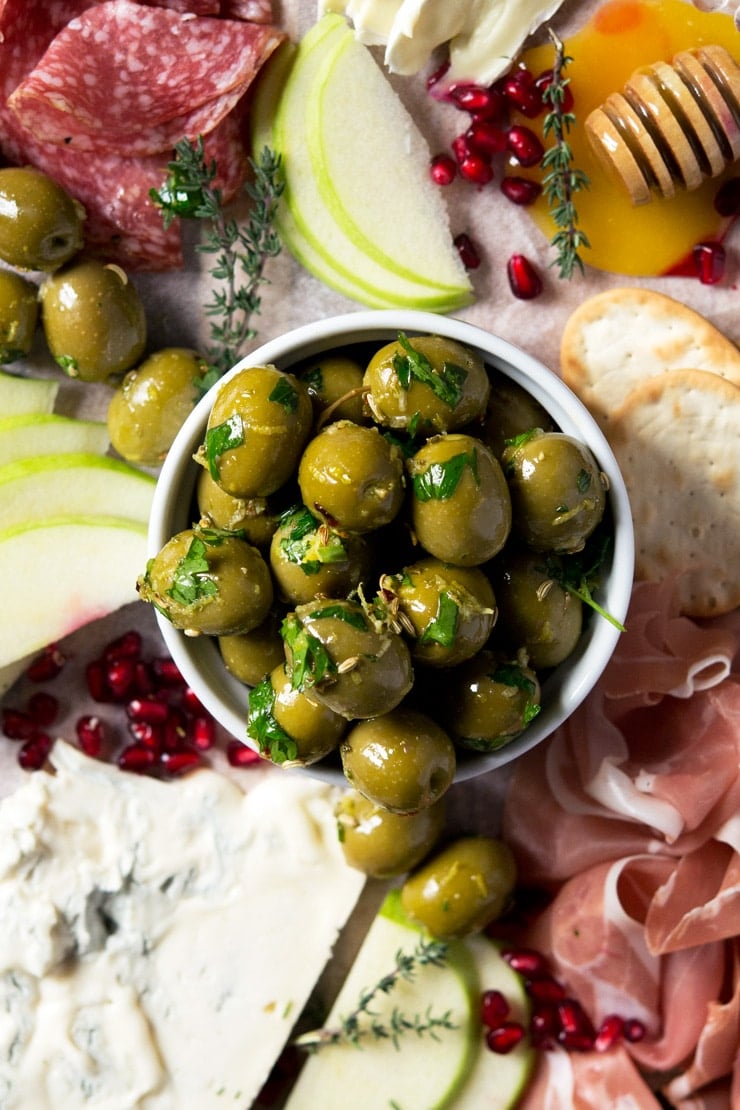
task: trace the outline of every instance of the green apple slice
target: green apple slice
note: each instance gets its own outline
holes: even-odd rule
[[[65,453],[33,457],[0,466],[0,518],[4,528],[61,515],[103,515],[110,514],[143,522],[148,521],[155,484],[153,477],[117,459],[85,453]]]
[[[53,409],[60,384],[54,380],[25,378],[0,371],[0,418],[15,415],[37,413],[50,413]]]
[[[317,90],[307,100],[307,140],[314,174],[322,200],[339,226],[371,259],[399,275],[437,289],[441,287],[461,306],[471,301],[471,286],[450,234],[448,214],[439,190],[429,178],[430,151],[423,136],[406,112],[371,53],[346,28],[341,44],[324,66]]]
[[[55,517],[0,530],[0,579],[3,583],[3,600],[0,609],[0,668],[10,664],[69,634],[86,623],[103,616],[136,599],[136,579],[147,563],[146,524],[110,516]]]
[[[104,455],[110,446],[107,427],[104,422],[77,419],[61,415],[45,414],[21,414],[0,418],[0,462],[4,464],[35,456],[71,452],[83,452]]]
[[[309,1057],[288,1100],[286,1110],[344,1110],[350,1104],[354,1110],[375,1110],[379,1107],[398,1107],[404,1110],[481,1110],[508,1110],[518,1099],[531,1071],[533,1052],[524,1042],[504,1058],[486,1049],[479,1017],[481,991],[490,987],[501,989],[511,1001],[512,1018],[526,1021],[527,1005],[521,981],[502,958],[496,946],[484,936],[450,942],[444,965],[419,967],[412,981],[400,981],[391,991],[372,1000],[372,1018],[388,1024],[395,1009],[407,1015],[448,1014],[456,1028],[435,1030],[435,1037],[405,1033],[395,1046],[391,1039],[362,1038],[359,1048],[346,1042],[325,1046]],[[395,964],[398,952],[413,953],[423,933],[402,913],[398,890],[391,891],[369,930],[326,1023],[330,1029],[354,1009],[361,994],[385,977]]]

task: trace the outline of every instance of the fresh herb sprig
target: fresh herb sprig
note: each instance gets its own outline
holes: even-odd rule
[[[550,28],[549,33],[555,49],[555,58],[552,71],[552,79],[543,92],[543,99],[551,106],[543,121],[543,136],[554,138],[554,144],[546,150],[541,166],[546,171],[542,181],[543,191],[548,203],[551,217],[557,229],[550,242],[558,253],[553,265],[557,266],[560,278],[571,279],[577,269],[583,274],[584,266],[580,250],[591,246],[585,233],[578,225],[578,215],[574,200],[576,193],[589,187],[590,181],[586,174],[573,166],[574,155],[567,137],[575,121],[575,114],[564,110],[565,93],[570,80],[563,73],[573,59],[565,55],[563,43]]]
[[[166,228],[177,217],[200,219],[206,224],[204,239],[195,247],[199,252],[215,256],[211,274],[218,284],[203,311],[211,318],[210,331],[211,344],[206,353],[211,369],[199,385],[204,391],[239,359],[247,342],[257,334],[251,320],[261,309],[260,287],[267,282],[264,273],[266,262],[280,253],[282,245],[274,226],[278,204],[284,188],[281,156],[265,147],[256,161],[249,159],[253,177],[244,187],[252,202],[248,218],[243,223],[225,213],[222,190],[213,184],[217,174],[216,160],[206,160],[203,141],[200,136],[197,141],[184,139],[175,145],[175,159],[168,164],[168,176],[163,186],[149,195],[161,210]]]
[[[438,940],[422,938],[413,952],[407,953],[399,949],[396,954],[394,967],[371,988],[362,991],[355,1007],[349,1014],[340,1018],[336,1028],[323,1027],[300,1036],[292,1043],[314,1052],[328,1045],[344,1043],[359,1047],[365,1039],[390,1040],[398,1050],[402,1036],[409,1033],[424,1035],[437,1039],[439,1030],[451,1030],[457,1028],[448,1011],[439,1015],[434,1015],[429,1007],[424,1014],[405,1015],[398,1007],[394,1007],[387,1021],[381,1021],[371,1007],[380,994],[389,995],[401,980],[412,981],[419,968],[430,965],[443,966],[447,957],[448,945]]]
[[[625,631],[624,625],[598,603],[593,595],[593,590],[598,587],[599,573],[605,562],[612,546],[611,536],[597,531],[590,538],[583,550],[576,554],[561,557],[544,555],[543,570],[564,589],[578,598],[621,632]]]

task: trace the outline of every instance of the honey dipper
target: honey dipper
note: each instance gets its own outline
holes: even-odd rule
[[[590,113],[585,122],[586,133],[594,151],[608,171],[626,187],[634,205],[648,204],[654,193],[670,199],[679,189],[694,190],[707,179],[717,176],[740,158],[740,66],[722,46],[707,46],[676,54],[671,65],[659,61],[633,73],[621,92],[611,94],[601,106]]]

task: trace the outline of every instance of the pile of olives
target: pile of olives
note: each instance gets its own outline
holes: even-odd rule
[[[320,760],[339,761],[352,791],[342,815],[345,845],[362,844],[364,867],[373,875],[397,874],[419,861],[441,828],[440,807],[462,757],[496,750],[521,734],[539,712],[543,677],[573,652],[583,632],[584,604],[574,586],[609,536],[607,484],[587,446],[556,429],[541,405],[506,376],[489,371],[479,354],[448,338],[401,335],[379,348],[362,345],[332,352],[284,371],[271,365],[242,368],[217,387],[204,437],[194,457],[199,466],[191,526],[171,538],[149,563],[139,582],[139,594],[185,634],[215,636],[226,670],[250,688],[247,739],[264,757],[284,766],[309,766]],[[377,851],[368,835],[349,836],[348,825],[377,828]]]

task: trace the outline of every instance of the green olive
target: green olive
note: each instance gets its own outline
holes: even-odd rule
[[[108,409],[107,422],[112,446],[127,461],[154,468],[162,462],[187,416],[198,398],[198,383],[208,371],[208,363],[194,351],[186,348],[165,348],[154,353],[127,374],[112,396]]]
[[[371,801],[356,791],[346,790],[335,807],[338,833],[345,859],[350,866],[373,878],[386,879],[402,875],[418,864],[432,849],[441,835],[445,825],[446,801],[445,797],[414,814],[395,814]]]
[[[481,649],[490,636],[496,617],[495,597],[489,579],[478,567],[456,567],[431,557],[404,568],[402,574],[384,577],[380,585],[386,592],[390,590],[407,626],[412,628],[411,653],[416,661],[435,667],[449,667],[463,662]]]
[[[422,925],[434,936],[441,938],[461,937],[482,930],[504,912],[512,896],[517,878],[516,865],[510,849],[503,841],[483,836],[470,836],[457,839],[440,850],[405,881],[401,891],[401,905],[407,914]]]
[[[178,628],[191,635],[202,634],[218,636],[247,631],[258,626],[267,616],[273,601],[273,589],[268,567],[257,549],[237,537],[204,529],[187,529],[173,536],[149,563],[146,572],[138,581],[138,591],[143,600],[150,602]]]
[[[338,531],[316,517],[304,505],[288,510],[281,518],[270,545],[270,564],[274,580],[281,599],[293,605],[299,605],[317,597],[347,597],[368,575],[371,564],[371,551],[363,537]]]
[[[82,248],[85,211],[82,205],[46,174],[32,167],[5,167],[0,170],[0,257],[11,266],[24,270],[41,271],[52,271],[66,263]]]
[[[465,434],[454,433],[430,439],[408,462],[412,489],[411,510],[413,529],[420,544],[428,553],[443,561],[462,566],[479,565],[489,560],[503,548],[511,528],[512,510],[510,494],[500,465],[488,447],[476,438]]]
[[[216,528],[231,531],[242,531],[249,542],[260,549],[268,549],[278,523],[279,515],[271,510],[269,501],[265,498],[255,498],[247,499],[235,497],[225,492],[213,479],[207,470],[201,470],[198,476],[196,491],[199,514]]]
[[[10,363],[29,354],[32,346],[38,317],[37,287],[19,275],[7,270],[0,270],[0,364]]]
[[[295,688],[282,661],[265,679],[250,691],[247,735],[257,743],[261,754],[273,762],[285,766],[307,766],[323,758],[336,748],[347,727],[347,721],[325,706],[310,701],[304,692]]]
[[[271,609],[266,618],[259,625],[248,632],[226,635],[218,637],[218,646],[226,668],[235,678],[249,686],[254,686],[284,660],[283,642],[280,633],[281,617],[276,610]]]
[[[394,813],[405,814],[415,813],[437,802],[447,791],[453,780],[456,767],[455,749],[447,733],[425,714],[401,706],[381,715],[355,724],[339,746],[345,776],[350,784],[365,797]]]
[[[363,408],[363,369],[355,359],[342,355],[322,355],[294,371],[299,380],[305,385],[311,397],[317,414],[324,421],[346,419],[358,424],[368,423]]]
[[[286,659],[297,685],[306,689],[311,698],[325,704],[348,719],[373,717],[399,704],[413,685],[413,671],[409,649],[400,635],[372,622],[358,602],[347,600],[332,600],[320,598],[296,608],[283,622]]]
[[[144,351],[146,340],[146,322],[143,304],[135,286],[119,266],[88,260],[73,263],[44,280],[39,293],[42,311],[42,324],[49,349],[56,361],[69,376],[85,381],[103,381],[112,375],[129,370],[138,363]]]
[[[400,511],[403,501],[403,462],[400,450],[382,437],[377,429],[362,427],[349,421],[339,421],[329,425],[308,443],[299,463],[298,480],[303,503],[329,523],[343,530],[364,533],[387,525]]]
[[[268,497],[286,483],[293,473],[300,453],[311,429],[312,405],[306,389],[295,377],[272,366],[251,366],[243,369],[224,383],[218,391],[208,420],[205,441],[196,457],[225,492],[240,498]]]
[[[498,373],[491,375],[491,388],[481,437],[492,450],[495,456],[500,460],[506,447],[515,439],[535,429],[546,431],[555,430],[553,422],[545,408],[521,386],[504,374]]]
[[[450,675],[442,706],[444,720],[455,743],[466,749],[484,752],[496,751],[521,734],[539,712],[541,691],[537,676],[531,668],[517,661],[512,661],[501,654],[483,650]]]
[[[569,656],[578,644],[582,632],[583,608],[581,600],[561,585],[562,563],[557,557],[524,551],[512,551],[504,554],[493,570],[495,590],[500,612],[496,633],[514,651],[524,648],[530,665],[537,671],[557,665]]]
[[[401,335],[398,340],[383,347],[370,359],[363,381],[368,392],[367,404],[378,423],[392,428],[403,429],[413,428],[424,435],[457,430],[484,415],[489,390],[489,383],[486,368],[480,356],[456,341],[437,336],[421,336],[410,339]]]
[[[504,467],[511,493],[516,530],[521,539],[535,550],[567,553],[581,550],[604,515],[606,500],[605,485],[597,464],[589,449],[572,437],[561,433],[534,433],[522,443],[506,448],[503,457]]]

